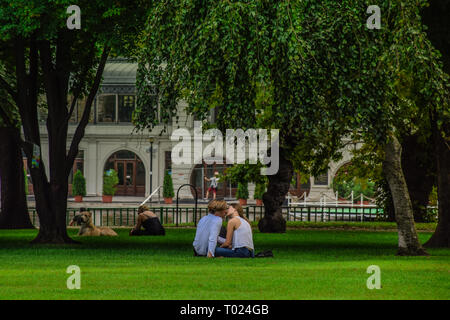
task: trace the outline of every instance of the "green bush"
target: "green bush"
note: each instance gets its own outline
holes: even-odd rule
[[[266,176],[259,174],[262,167],[261,164],[249,164],[247,159],[245,164],[236,164],[231,167],[225,168],[223,175],[223,180],[233,183],[233,184],[238,183],[253,182],[257,183],[259,182],[263,182],[267,180]]]
[[[24,169],[24,183],[25,191],[25,195],[28,195],[28,178],[26,169]]]
[[[116,171],[112,169],[110,169],[104,173],[103,180],[103,195],[109,195],[114,196],[114,195],[116,191],[116,187],[119,181],[118,176]]]
[[[168,171],[165,172],[165,173],[163,185],[163,197],[166,198],[173,198],[174,196],[174,191],[172,178]]]
[[[354,201],[359,201],[361,193],[366,197],[373,198],[375,194],[375,183],[367,179],[363,179],[354,177],[349,179],[335,179],[332,184],[334,192],[338,191],[338,196],[341,198],[348,198],[353,190]]]
[[[257,199],[262,200],[263,198],[263,194],[265,193],[266,189],[266,184],[264,183],[256,183],[254,195],[254,199],[256,200]]]
[[[438,204],[437,200],[438,202],[437,187],[435,186],[433,186],[432,190],[429,196],[429,205],[432,206],[437,206]]]
[[[72,192],[73,196],[86,196],[86,182],[84,177],[80,170],[77,170],[74,175],[72,187]]]
[[[236,194],[236,198],[239,199],[248,199],[249,197],[248,187],[248,183],[238,183],[238,186]]]

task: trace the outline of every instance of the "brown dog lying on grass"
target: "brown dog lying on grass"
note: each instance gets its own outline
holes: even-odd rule
[[[81,211],[78,215],[74,216],[73,220],[69,224],[71,227],[75,222],[81,226],[78,235],[81,236],[118,236],[118,234],[110,228],[106,227],[97,227],[93,224],[91,219],[92,215],[89,211]]]

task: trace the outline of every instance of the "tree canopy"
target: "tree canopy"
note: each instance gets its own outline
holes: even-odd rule
[[[300,169],[324,170],[330,157],[339,149],[341,138],[349,121],[355,116],[350,105],[357,104],[364,110],[371,108],[376,111],[376,102],[381,91],[377,87],[371,86],[378,50],[370,50],[379,35],[366,29],[365,6],[358,1],[325,1],[319,5],[316,1],[296,1],[278,2],[254,1],[212,2],[208,1],[186,1],[156,2],[154,14],[150,18],[143,42],[145,46],[140,58],[140,75],[138,85],[154,84],[159,91],[160,101],[168,115],[176,113],[177,102],[182,99],[188,102],[188,112],[203,120],[213,108],[217,111],[216,124],[220,129],[232,127],[244,128],[255,127],[280,129],[281,147],[289,150],[289,158]],[[157,121],[156,104],[140,95],[135,120],[139,128],[152,127]],[[363,115],[358,115],[362,126],[372,121]],[[162,122],[167,124],[171,117],[163,117]],[[377,117],[384,117],[381,112]]]
[[[269,186],[265,198],[266,214],[281,216],[280,206],[287,191],[293,168],[315,174],[326,169],[330,159],[336,159],[343,144],[342,137],[358,135],[387,147],[386,152],[391,152],[384,162],[391,173],[390,183],[398,183],[400,193],[396,195],[395,203],[406,203],[399,214],[404,230],[414,230],[410,201],[403,175],[394,177],[400,163],[400,151],[395,137],[407,126],[427,126],[427,121],[415,121],[426,116],[421,110],[424,106],[442,120],[448,117],[447,75],[443,72],[440,57],[427,38],[420,20],[419,10],[427,1],[380,1],[382,29],[368,29],[366,9],[370,4],[363,1],[351,0],[318,2],[313,0],[276,2],[264,0],[216,2],[193,0],[189,1],[157,1],[143,38],[144,48],[141,52],[138,85],[144,93],[147,86],[155,86],[164,109],[163,124],[168,124],[181,99],[188,103],[187,111],[204,120],[213,108],[217,115],[215,125],[220,129],[235,127],[245,128],[254,127],[280,129],[281,171],[274,177],[269,177]],[[157,122],[157,104],[141,95],[134,119],[139,129],[152,128]],[[420,247],[414,231],[407,237]]]
[[[69,29],[67,23],[70,13],[67,9],[73,4],[69,1],[27,0],[10,1],[0,0],[0,86],[7,91],[19,112],[24,134],[23,149],[27,155],[29,167],[32,178],[40,224],[40,230],[35,242],[71,242],[66,232],[65,222],[67,203],[68,176],[72,167],[91,112],[92,104],[99,88],[105,64],[109,55],[130,55],[130,51],[138,45],[139,35],[143,26],[151,4],[146,1],[119,1],[115,0],[81,1],[77,2],[81,15],[81,29]],[[42,161],[39,167],[32,166],[33,148],[41,146],[40,132],[37,109],[39,100],[44,100],[48,112],[46,122],[49,145],[48,163],[50,176],[48,178]],[[72,137],[68,137],[68,122],[75,109],[77,101],[84,97],[82,116]]]

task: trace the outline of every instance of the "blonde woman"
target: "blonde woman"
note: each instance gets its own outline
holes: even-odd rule
[[[148,207],[142,204],[138,209],[138,216],[136,226],[130,230],[129,236],[155,235],[165,235],[165,229],[161,224],[157,216],[151,211],[150,211]],[[142,226],[144,230],[141,229]]]
[[[215,249],[215,257],[229,257],[252,258],[254,257],[254,248],[252,234],[252,230],[249,222],[244,215],[242,207],[238,204],[231,204],[227,212],[227,215],[230,219],[227,225],[227,232],[226,241],[219,247]]]

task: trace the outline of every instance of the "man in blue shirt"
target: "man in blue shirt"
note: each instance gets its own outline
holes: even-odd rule
[[[195,238],[193,243],[194,251],[195,256],[206,256],[210,258],[214,256],[215,249],[217,245],[218,239],[219,234],[222,226],[222,220],[225,216],[228,208],[228,206],[225,201],[221,200],[212,200],[208,205],[209,214],[200,219],[198,223]]]

